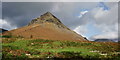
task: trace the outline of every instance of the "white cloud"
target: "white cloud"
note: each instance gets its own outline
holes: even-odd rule
[[[118,33],[116,32],[108,32],[104,34],[99,34],[92,37],[91,39],[94,39],[92,40],[97,39],[114,39],[118,38]]]
[[[97,13],[93,16],[97,19],[98,19],[104,16],[105,15],[106,15],[110,12],[108,10],[104,10],[103,12],[103,8],[98,8],[98,11],[96,11]]]
[[[85,27],[85,25],[89,24],[90,22],[94,22],[93,25],[97,28],[94,28],[98,30],[101,31],[97,33],[96,31],[96,34],[98,35],[94,35],[88,38],[91,39],[91,38],[94,39],[98,39],[102,38],[111,39],[117,39],[118,37],[118,6],[117,2],[109,3],[111,2],[107,3],[108,2],[104,3],[108,5],[106,6],[110,9],[106,10],[104,9],[107,7],[95,7],[92,9],[88,11],[90,12],[86,12],[80,13],[82,14],[78,17],[82,17],[81,18],[80,20],[84,22],[86,22],[86,24],[82,24],[82,25],[75,28],[74,31],[75,31],[80,34],[85,34],[85,32],[93,32],[95,31],[90,31],[86,28]],[[83,26],[84,26],[84,27],[80,27]],[[83,14],[83,16],[81,15]]]
[[[0,19],[0,28],[3,28],[9,30],[18,28],[15,26],[11,26],[10,23],[4,20]]]
[[[117,22],[118,20],[118,4],[117,3],[113,5],[110,9],[111,10],[105,10],[101,7],[96,8],[92,10],[92,14],[97,24],[113,24]]]
[[[89,11],[83,11],[79,13],[83,15],[84,15],[84,14],[88,12]]]
[[[88,32],[88,28],[87,30],[86,26],[84,26],[80,25],[82,26],[78,26],[72,31],[74,31],[79,34],[82,35],[83,35]]]
[[[105,10],[101,7],[98,7],[92,10],[91,14],[93,17],[95,21],[95,24],[94,24],[98,29],[102,31],[101,34],[100,34],[90,37],[95,39],[104,38],[113,39],[117,39],[118,37],[118,7],[117,3],[115,4],[109,4],[108,7],[109,5],[113,7],[110,8],[110,10]]]
[[[89,11],[81,11],[79,16],[78,17],[80,18]]]

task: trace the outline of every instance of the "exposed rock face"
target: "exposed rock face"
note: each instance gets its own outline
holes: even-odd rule
[[[66,27],[61,21],[49,12],[46,13],[37,18],[32,20],[28,25],[17,29],[15,29],[5,33],[3,34],[8,34],[9,33],[14,36],[19,36],[30,39],[42,39],[57,40],[65,40],[80,41],[88,41],[81,36],[75,32]]]
[[[32,20],[28,25],[28,26],[34,24],[41,24],[46,23],[46,22],[55,24],[59,27],[62,28],[66,28],[70,30],[69,28],[68,28],[64,25],[63,24],[61,21],[52,14],[50,12],[46,12],[46,13],[37,18]]]

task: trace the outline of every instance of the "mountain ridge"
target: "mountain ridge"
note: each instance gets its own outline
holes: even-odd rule
[[[98,42],[117,42],[118,39],[107,39],[103,38],[105,39],[96,39],[93,41]]]

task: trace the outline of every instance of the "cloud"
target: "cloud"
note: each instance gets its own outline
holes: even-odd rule
[[[115,32],[108,32],[104,34],[100,34],[92,36],[91,40],[92,38],[92,40],[99,39],[114,39],[118,38],[118,35],[117,34],[119,33]]]
[[[115,4],[111,3],[112,5],[111,4],[112,7],[108,10],[104,10],[104,8],[100,7],[93,9],[91,13],[92,14],[95,21],[95,24],[94,24],[98,29],[102,31],[101,34],[100,34],[90,37],[95,39],[102,38],[106,38],[113,39],[114,38],[115,39],[116,38],[117,40],[118,36],[118,4],[116,3],[117,4],[113,3]]]
[[[33,19],[37,17],[38,17],[44,13],[48,11],[50,11],[50,9],[51,9],[53,4],[51,3],[47,3],[46,1],[46,4],[42,3],[40,3],[34,2],[36,3],[28,2],[21,2],[23,3],[19,2],[9,2],[11,3],[7,2],[3,2],[2,5],[2,10],[3,8],[2,15],[3,20],[4,20],[10,23],[10,25],[16,25],[17,27],[21,27],[26,25]]]
[[[12,29],[16,29],[18,27],[10,25],[10,23],[4,20],[0,19],[0,28],[7,29],[8,30]]]
[[[88,34],[92,36],[87,37],[91,40],[100,39],[100,38],[104,38],[109,39],[107,38],[112,39],[118,39],[118,6],[117,2],[109,3],[111,2],[107,3],[102,3],[103,5],[101,6],[99,6],[99,4],[101,5],[101,3],[99,3],[98,4],[98,6],[94,7],[94,8],[87,11],[87,13],[85,13],[85,14],[81,16],[80,21],[81,19],[81,23],[82,22],[85,24],[80,24],[82,25],[76,27],[74,30],[75,31],[78,33],[83,34],[83,35],[87,33],[90,33],[91,34]],[[91,28],[87,28],[86,27],[87,24],[91,23],[92,21],[92,23],[89,27],[91,26]],[[93,31],[95,30],[99,30],[98,33],[97,31]],[[84,33],[86,30],[87,29],[87,31],[88,32]],[[94,28],[94,29],[92,27],[93,24]],[[95,32],[97,33],[93,33],[94,32]],[[83,27],[84,25],[84,29]],[[89,32],[92,32],[92,33],[91,33]],[[82,30],[84,31],[81,31]]]
[[[86,34],[88,32],[88,28],[87,30],[86,26],[83,25],[82,27],[82,25],[77,27],[72,31],[74,31],[79,34],[82,34],[84,36],[83,34]]]
[[[79,16],[78,17],[80,18],[89,11],[86,11],[88,10],[84,11],[81,11]]]
[[[99,25],[106,24],[113,24],[118,22],[118,15],[117,17],[118,13],[118,7],[117,3],[112,7],[111,6],[110,10],[104,10],[104,8],[100,7],[93,9],[93,11],[91,12],[93,16],[96,23],[97,24],[101,24]]]

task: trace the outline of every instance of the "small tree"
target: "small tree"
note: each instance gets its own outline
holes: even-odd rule
[[[33,38],[33,35],[30,35],[30,38]]]

